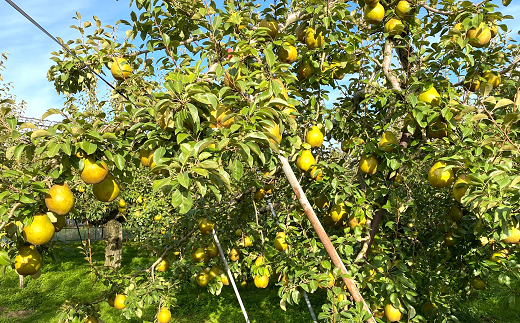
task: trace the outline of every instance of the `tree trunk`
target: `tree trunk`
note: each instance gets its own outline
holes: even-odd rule
[[[122,224],[116,220],[112,219],[106,223],[106,237],[107,243],[105,251],[105,267],[109,267],[118,268],[121,266],[122,254],[122,242],[123,238],[122,231]]]

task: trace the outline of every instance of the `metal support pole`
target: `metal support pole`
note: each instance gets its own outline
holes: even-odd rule
[[[317,319],[314,312],[311,304],[307,294],[305,290],[302,290],[304,295],[305,300],[310,313],[314,323],[317,323]],[[273,207],[270,199],[267,199],[268,204],[272,214],[275,220],[277,225],[279,224],[278,218],[275,211]]]
[[[302,207],[306,215],[317,234],[325,249],[335,266],[341,269],[341,275],[348,275],[348,272],[340,257],[316,215],[297,179],[287,159],[281,155],[278,155],[279,159],[282,165],[282,168]],[[353,280],[342,276],[343,280],[355,302],[362,302],[364,308],[371,316],[368,320],[369,322],[376,323],[376,322],[369,307],[366,303]]]
[[[229,268],[228,264],[226,260],[225,255],[218,239],[215,229],[212,231],[213,237],[218,248],[224,264],[226,271],[227,274],[230,280],[235,293],[242,311],[246,322],[250,323],[248,316],[242,301],[241,297],[237,288],[232,274]]]

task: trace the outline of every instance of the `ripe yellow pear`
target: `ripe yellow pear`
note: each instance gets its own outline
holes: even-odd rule
[[[205,249],[200,247],[198,248],[196,248],[192,254],[192,259],[196,262],[200,262],[204,261],[204,260],[206,256]]]
[[[283,251],[287,249],[288,245],[286,241],[286,237],[285,232],[279,232],[275,238],[274,244],[275,248],[279,251]]]
[[[344,203],[339,203],[335,205],[334,206],[331,210],[329,215],[334,222],[337,222],[344,218],[346,214],[346,208]]]
[[[462,198],[465,194],[468,187],[468,184],[471,182],[469,178],[464,174],[463,174],[456,180],[454,185],[453,188],[453,195],[456,200],[460,203]]]
[[[385,13],[384,7],[379,3],[378,2],[375,6],[371,6],[367,4],[364,9],[364,18],[367,23],[372,24],[377,24],[383,21]]]
[[[83,159],[84,166],[81,171],[80,176],[83,181],[88,184],[95,184],[99,183],[104,180],[108,173],[108,168],[104,160],[98,163],[93,155],[90,155]]]
[[[164,259],[156,266],[156,270],[159,272],[165,272],[169,267],[170,266],[168,260]]]
[[[474,47],[479,48],[487,47],[492,37],[491,31],[488,27],[484,27],[484,23],[480,23],[482,24],[477,28],[471,28],[471,29],[467,31],[466,36],[468,39],[468,43]]]
[[[291,64],[295,62],[297,58],[297,48],[291,44],[287,42],[284,45],[279,48],[278,53],[278,57],[280,61],[284,63]]]
[[[264,189],[262,188],[257,189],[259,188],[257,188],[254,195],[254,199],[258,201],[263,199],[264,198],[266,193]]]
[[[115,199],[119,195],[120,191],[119,187],[113,175],[109,173],[101,182],[93,185],[92,188],[94,196],[100,201],[105,202],[110,202]]]
[[[305,36],[305,42],[308,48],[312,50],[313,49],[320,48],[324,46],[324,37],[321,31],[317,34],[316,33],[315,29],[311,27],[310,27],[306,29]]]
[[[410,2],[402,0],[403,1],[399,1],[398,5],[396,6],[395,11],[396,15],[402,19],[408,19],[414,16],[414,11],[413,6]]]
[[[264,130],[271,134],[276,139],[274,139],[271,137],[269,137],[269,141],[274,144],[277,145],[282,141],[282,135],[280,131],[279,125],[276,123],[275,122],[273,126],[268,126],[264,127]]]
[[[314,74],[314,68],[312,64],[307,60],[298,66],[297,71],[297,76],[300,81],[308,79],[310,76]]]
[[[475,92],[479,90],[481,83],[478,75],[474,75],[472,76],[468,76],[465,81],[464,84],[464,88],[468,90],[468,91]]]
[[[260,22],[259,27],[261,27],[268,28],[268,29],[267,33],[273,38],[275,38],[278,33],[278,25],[277,21],[269,18],[265,19],[264,19]]]
[[[67,183],[54,184],[46,195],[45,199],[45,203],[47,207],[50,211],[59,215],[64,215],[68,213],[72,208],[74,204],[74,196]]]
[[[303,150],[301,154],[298,158],[296,162],[296,163],[298,167],[301,171],[306,172],[308,171],[311,165],[315,164],[315,160],[310,150]]]
[[[158,323],[169,323],[171,319],[171,313],[168,307],[165,307],[161,308],[157,316]]]
[[[209,272],[210,278],[212,279],[220,275],[220,270],[217,266],[213,266]]]
[[[235,262],[236,261],[239,259],[240,255],[238,251],[234,248],[230,251],[230,252],[229,256],[231,261]]]
[[[254,283],[257,288],[266,288],[268,285],[269,281],[269,277],[266,275],[261,275],[263,276],[257,275],[254,279]]]
[[[392,36],[393,35],[398,35],[404,32],[405,31],[405,27],[400,19],[390,18],[386,23],[384,27],[384,32],[387,33]]]
[[[319,284],[322,280],[323,281],[322,279],[318,279],[317,281],[318,283],[320,288],[325,288],[329,287],[330,288],[334,287],[335,281],[335,279],[332,273],[330,272],[328,273],[329,277],[328,282],[327,280],[326,284]]]
[[[199,229],[200,230],[202,234],[208,234],[212,232],[214,228],[214,223],[209,220],[206,218],[201,218],[198,223]]]
[[[312,147],[310,148],[315,148],[320,146],[323,144],[324,138],[324,137],[320,129],[316,126],[312,126],[310,131],[306,133],[305,141]]]
[[[151,150],[145,149],[141,149],[139,152],[141,164],[146,167],[149,167],[150,165],[150,163],[149,158],[151,154]]]
[[[440,95],[434,87],[432,87],[426,91],[419,94],[418,99],[419,101],[423,101],[424,102],[429,103],[434,106],[436,106],[440,105]]]
[[[379,162],[376,156],[372,155],[368,157],[364,155],[363,155],[360,160],[359,168],[363,173],[371,175],[376,174],[379,163]]]
[[[208,272],[201,270],[198,274],[196,278],[196,280],[197,284],[201,287],[206,287],[211,279],[211,278]]]
[[[379,143],[379,147],[383,148],[386,152],[390,152],[395,150],[398,143],[397,139],[394,134],[390,131],[385,131]]]
[[[502,242],[510,244],[520,244],[520,230],[518,226],[517,227],[513,227],[509,228],[509,236],[501,240]]]
[[[435,163],[432,167],[428,173],[428,177],[429,183],[433,186],[437,188],[441,188],[449,186],[453,183],[454,178],[454,174],[452,169],[446,170],[443,169],[447,166],[446,162],[440,161]]]
[[[496,88],[500,85],[501,81],[501,77],[499,73],[493,72],[488,70],[483,74],[483,78],[485,79],[487,83],[491,84],[493,88]]]
[[[53,238],[55,231],[54,226],[46,214],[39,213],[35,215],[31,224],[23,229],[23,234],[26,240],[30,243],[34,245],[40,245],[44,244],[48,242]]]
[[[211,258],[213,258],[217,256],[219,252],[217,245],[214,242],[208,246],[205,251],[207,255]]]
[[[127,297],[126,295],[122,294],[117,294],[114,300],[114,308],[121,310],[125,308],[125,301]]]
[[[127,78],[132,74],[132,70],[131,67],[126,59],[122,58],[113,58],[113,60],[110,70],[111,68],[111,73],[114,78],[118,80],[123,80]]]
[[[23,246],[19,248],[18,254],[15,258],[15,269],[19,275],[23,275],[23,276],[36,274],[40,268],[42,263],[42,257],[36,249],[34,245],[28,246]]]
[[[400,321],[402,317],[402,313],[400,312],[398,308],[396,308],[390,303],[385,306],[384,311],[386,318],[391,322],[395,322]]]
[[[224,284],[222,285],[226,285],[226,286],[230,284],[229,282],[229,278],[226,274],[222,274],[220,275],[221,281]]]
[[[98,323],[98,319],[94,316],[88,316],[85,321],[85,323]]]

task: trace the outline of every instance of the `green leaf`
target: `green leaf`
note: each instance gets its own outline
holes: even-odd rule
[[[216,96],[212,93],[206,93],[197,93],[194,95],[193,96],[194,99],[199,102],[208,105],[210,105],[214,108],[212,109],[217,109],[218,104],[218,100]]]
[[[123,156],[119,154],[116,154],[114,157],[114,162],[116,166],[119,170],[123,171],[125,166],[125,160]]]
[[[189,174],[188,172],[178,173],[177,179],[179,183],[180,184],[184,187],[188,189],[189,189],[190,183],[190,179]]]
[[[232,175],[236,180],[240,180],[242,178],[243,174],[243,166],[242,162],[237,159],[236,158],[233,162],[232,167]]]
[[[42,120],[49,116],[57,114],[61,114],[61,111],[57,109],[48,109],[42,116],[41,118]]]
[[[0,250],[0,266],[9,266],[11,265],[11,261],[9,257],[7,252],[3,250]]]
[[[31,140],[33,140],[42,137],[47,137],[52,136],[52,134],[46,130],[43,130],[39,129],[41,130],[36,130],[32,132],[31,136]]]
[[[171,183],[171,179],[170,177],[162,179],[156,180],[155,180],[152,185],[153,193],[155,193],[160,189],[166,185],[170,184]]]
[[[85,142],[81,142],[79,146],[87,155],[93,154],[97,150],[97,146],[96,144],[84,141]]]
[[[271,69],[274,64],[276,60],[273,52],[270,48],[266,48],[265,47],[264,52],[268,66],[269,66]]]

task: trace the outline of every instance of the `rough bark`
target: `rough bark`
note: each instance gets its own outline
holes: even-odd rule
[[[106,237],[107,243],[105,251],[105,267],[119,268],[121,266],[122,256],[122,242],[123,238],[122,231],[122,224],[113,218],[106,223]]]

